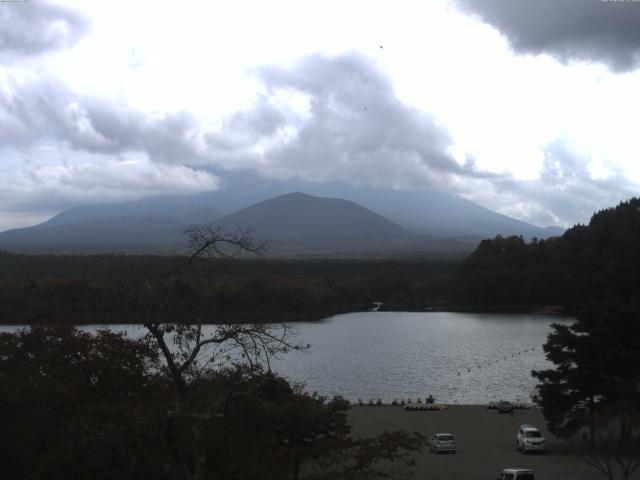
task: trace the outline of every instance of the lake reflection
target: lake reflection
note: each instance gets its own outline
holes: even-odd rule
[[[432,393],[438,402],[466,404],[484,404],[492,399],[527,400],[536,383],[530,374],[531,370],[545,368],[550,365],[545,359],[542,347],[550,330],[550,323],[571,323],[574,319],[534,315],[448,313],[367,312],[339,315],[315,324],[297,324],[297,333],[300,343],[311,343],[310,352],[294,352],[282,357],[273,363],[275,369],[292,381],[305,381],[308,390],[331,396],[338,393],[353,401],[361,398],[365,400],[381,398],[387,403],[394,399],[424,397]]]
[[[293,382],[305,382],[308,391],[330,396],[341,395],[353,401],[380,398],[386,402],[402,398],[424,398],[431,393],[439,403],[482,404],[492,400],[528,400],[535,383],[530,370],[549,367],[542,349],[552,322],[567,324],[574,322],[572,318],[539,315],[454,313],[362,312],[335,316],[320,322],[295,324],[295,343],[312,344],[308,351],[292,351],[272,361],[272,368]],[[126,331],[133,338],[144,335],[143,327],[130,325],[109,325],[113,331]],[[3,326],[0,331],[12,331],[18,327]],[[83,330],[94,330],[100,326],[83,326]]]

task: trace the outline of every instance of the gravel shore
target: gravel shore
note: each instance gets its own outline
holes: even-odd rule
[[[453,405],[442,411],[405,411],[402,407],[390,406],[352,406],[347,415],[355,437],[367,437],[394,430],[416,431],[428,436],[434,433],[450,433],[455,436],[458,451],[454,454],[433,454],[427,449],[416,454],[415,478],[422,480],[457,479],[474,480],[496,479],[503,468],[513,467],[528,468],[535,471],[537,480],[596,480],[604,477],[585,464],[574,445],[554,437],[546,430],[543,416],[539,409],[516,410],[513,416],[488,409],[483,406]],[[517,428],[521,424],[531,424],[539,428],[547,440],[549,451],[545,454],[521,454],[515,449]],[[638,474],[632,478],[640,478]]]

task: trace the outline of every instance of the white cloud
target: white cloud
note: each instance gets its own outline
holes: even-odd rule
[[[62,157],[52,161],[50,148],[43,147],[34,149],[28,156],[28,161],[19,166],[10,161],[0,167],[0,217],[4,218],[0,228],[23,225],[26,220],[50,216],[65,208],[82,204],[107,203],[136,199],[168,193],[187,194],[218,189],[218,177],[207,172],[193,169],[184,166],[151,162],[146,155],[125,155],[117,157],[68,151],[61,152],[59,147],[55,148],[55,156]],[[8,152],[5,148],[3,156],[16,156],[16,152]]]
[[[293,0],[212,3],[92,2],[70,0],[61,7],[45,3],[36,23],[24,22],[25,32],[11,31],[30,48],[4,50],[7,61],[0,69],[0,140],[20,153],[0,157],[3,184],[15,177],[23,190],[10,192],[28,199],[20,208],[45,208],[47,187],[51,186],[60,207],[85,198],[136,198],[166,189],[167,193],[209,188],[212,179],[194,166],[253,167],[266,175],[404,186],[434,185],[460,193],[492,208],[531,220],[572,222],[588,210],[640,186],[640,139],[635,130],[640,121],[640,97],[636,94],[640,71],[616,75],[600,64],[562,62],[542,51],[516,56],[508,39],[493,28],[450,7],[448,1],[352,2],[328,1],[319,6]],[[549,159],[549,145],[569,145],[559,154]],[[105,167],[102,191],[95,168]],[[175,181],[162,180],[163,175],[173,176]],[[564,202],[580,206],[569,210]]]
[[[67,7],[53,4],[45,0],[41,0],[37,2],[5,2],[0,9],[0,58],[9,59],[11,55],[25,56],[41,54],[53,50],[68,47],[76,43],[90,29],[90,22],[88,18]]]

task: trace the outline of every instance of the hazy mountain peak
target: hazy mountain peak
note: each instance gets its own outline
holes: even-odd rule
[[[255,234],[263,238],[274,239],[315,236],[320,237],[342,237],[366,235],[392,235],[401,236],[410,235],[410,232],[382,216],[355,203],[344,199],[318,197],[299,192],[291,192],[257,203],[217,220],[216,223],[225,226],[241,225],[253,229]]]
[[[35,227],[0,234],[0,248],[18,249],[26,245],[50,249],[83,243],[72,239],[97,237],[80,232],[83,228],[94,231],[97,227],[96,220],[104,219],[99,235],[111,236],[122,244],[127,240],[144,249],[141,239],[151,237],[153,245],[171,238],[170,245],[182,245],[184,226],[196,223],[216,223],[231,228],[251,226],[260,240],[278,241],[298,245],[294,250],[307,252],[300,245],[314,245],[311,250],[319,252],[339,252],[348,247],[349,251],[381,249],[387,252],[407,250],[409,243],[421,242],[418,249],[424,252],[432,247],[447,250],[454,237],[467,245],[497,234],[544,238],[561,234],[563,230],[555,228],[542,228],[491,211],[453,194],[432,189],[397,190],[390,187],[354,185],[343,182],[308,182],[294,179],[276,180],[237,172],[226,177],[222,189],[194,195],[167,195],[116,204],[90,205],[72,208]],[[131,222],[130,233],[122,222],[114,220],[119,217],[136,217],[148,220]],[[143,235],[140,231],[143,225],[151,234]]]

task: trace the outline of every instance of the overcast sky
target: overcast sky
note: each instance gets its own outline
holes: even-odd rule
[[[587,221],[592,212],[638,194],[640,183],[640,1],[550,0],[317,1],[288,0],[213,2],[36,1],[0,3],[0,230],[35,224],[73,205],[136,199],[162,193],[193,193],[216,189],[220,179],[213,173],[233,169],[254,169],[268,177],[389,185],[399,188],[441,188],[492,209],[539,225],[568,225]]]

